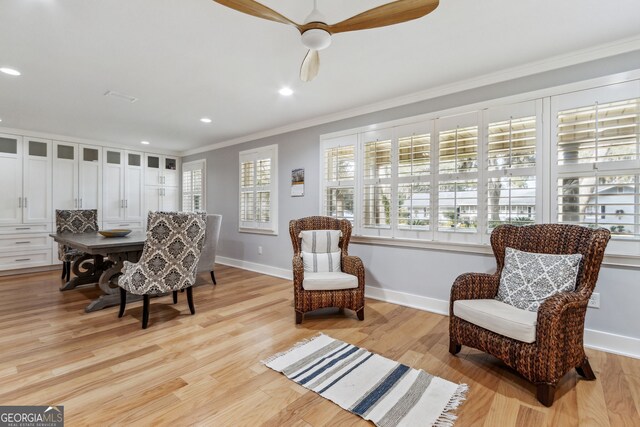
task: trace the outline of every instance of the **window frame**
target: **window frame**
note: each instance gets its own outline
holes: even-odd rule
[[[265,146],[239,152],[238,175],[238,231],[242,233],[246,233],[278,235],[278,144]],[[253,185],[245,187],[245,191],[253,191],[254,220],[249,221],[243,220],[242,215],[243,182],[242,169],[242,164],[249,162],[253,162]],[[261,221],[256,219],[257,205],[257,193],[269,191],[269,221]],[[269,174],[269,185],[258,186],[256,181],[257,173],[257,161],[270,159]]]
[[[193,204],[193,197],[197,194],[193,191],[185,192],[184,183],[184,172],[192,172],[195,170],[201,170],[202,176],[202,184],[201,186],[202,190],[199,194],[201,198],[201,203],[202,209],[199,211],[206,211],[206,189],[207,185],[206,174],[206,159],[200,159],[198,160],[191,161],[182,164],[182,169],[180,177],[181,179],[180,185],[181,193],[180,204],[182,211],[186,211],[184,204],[185,193],[192,193],[191,194]],[[197,210],[191,210],[190,212],[194,212]]]

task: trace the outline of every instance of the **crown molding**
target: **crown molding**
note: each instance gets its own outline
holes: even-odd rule
[[[306,120],[279,127],[258,132],[197,148],[183,151],[179,155],[186,156],[201,153],[294,131],[388,109],[468,90],[566,67],[630,52],[640,49],[640,35],[613,42],[599,45],[567,54],[559,55],[542,60],[457,82],[443,85],[406,95]]]

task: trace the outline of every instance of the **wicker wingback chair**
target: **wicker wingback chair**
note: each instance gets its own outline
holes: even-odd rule
[[[465,345],[484,351],[500,359],[537,386],[537,399],[546,406],[552,406],[556,385],[566,373],[575,368],[579,374],[589,380],[596,379],[583,348],[584,323],[588,302],[597,280],[606,245],[611,233],[605,229],[592,229],[574,225],[542,224],[526,226],[501,225],[495,228],[491,236],[491,242],[497,265],[497,271],[493,274],[469,273],[460,275],[455,281],[451,290],[450,309],[450,353],[455,354]],[[505,260],[505,251],[507,247],[527,252],[554,254],[582,254],[574,291],[560,293],[546,299],[538,309],[534,343],[527,343],[504,336],[466,321],[454,315],[454,303],[458,300],[492,299],[496,297]]]
[[[98,231],[97,216],[97,209],[87,209],[83,210],[55,210],[56,228],[56,233],[94,233]],[[85,254],[80,251],[66,246],[62,244],[58,244],[58,259],[63,262],[62,279],[69,280],[71,271],[71,262]]]
[[[196,312],[193,304],[192,287],[195,283],[196,269],[201,253],[205,238],[206,222],[206,213],[168,212],[149,212],[148,217],[148,227],[145,244],[139,261],[135,264],[125,260],[121,275],[118,279],[121,301],[118,318],[124,315],[127,298],[127,293],[143,296],[143,309],[142,328],[147,329],[149,314],[149,295],[158,295],[173,292],[173,302],[177,304],[177,292],[186,288],[188,303],[192,315]]]
[[[348,255],[348,249],[352,228],[351,223],[347,220],[339,220],[331,217],[313,216],[290,221],[289,230],[293,247],[293,262],[294,304],[296,323],[301,323],[304,313],[322,308],[331,307],[345,308],[355,311],[359,320],[364,320],[364,295],[365,275],[363,263],[359,257]],[[341,271],[357,277],[358,287],[350,289],[324,290],[305,290],[303,286],[304,278],[304,266],[301,254],[301,242],[300,233],[307,230],[341,230],[341,235],[338,246],[341,252]]]

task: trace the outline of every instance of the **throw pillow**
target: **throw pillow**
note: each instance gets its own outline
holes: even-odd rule
[[[536,312],[544,300],[560,292],[571,291],[575,289],[575,284],[582,254],[559,255],[523,252],[512,248],[506,247],[505,264],[501,276],[496,299],[521,309]]]
[[[302,255],[305,272],[341,272],[341,252],[321,253],[304,252],[303,250]]]
[[[302,252],[319,253],[330,253],[340,251],[338,246],[341,233],[341,230],[309,230],[300,232],[300,236],[302,239]]]

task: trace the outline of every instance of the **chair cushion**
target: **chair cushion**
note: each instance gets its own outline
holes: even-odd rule
[[[356,276],[341,272],[319,272],[315,273],[311,272],[305,272],[302,287],[306,290],[331,290],[352,289],[358,287],[358,279]]]
[[[305,272],[341,272],[341,251],[330,253],[312,253],[303,251],[302,255]]]
[[[501,275],[498,292],[496,299],[518,308],[536,312],[544,300],[560,292],[571,291],[575,289],[576,279],[582,254],[562,255],[524,252],[508,247],[505,253],[505,265]]]
[[[340,230],[308,230],[299,232],[302,239],[302,252],[319,253],[331,253],[340,251],[338,244],[341,232]]]
[[[536,312],[520,309],[494,299],[479,299],[477,300],[460,300],[454,301],[453,309],[454,315],[476,325],[501,335],[527,343],[531,343],[535,342],[536,336],[537,314]]]

